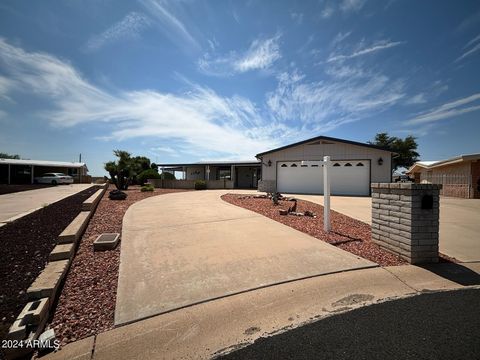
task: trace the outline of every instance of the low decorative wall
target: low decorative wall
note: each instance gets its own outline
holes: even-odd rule
[[[379,245],[389,251],[397,254],[413,264],[438,262],[439,228],[439,193],[442,186],[435,184],[395,183],[372,183],[372,240]]]
[[[195,189],[195,180],[173,180],[153,179],[149,179],[148,183],[153,185],[156,188],[183,189]],[[229,180],[210,180],[206,181],[207,189],[234,189],[233,181]]]

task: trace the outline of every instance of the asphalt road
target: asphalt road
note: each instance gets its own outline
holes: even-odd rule
[[[373,305],[330,317],[278,335],[267,338],[261,338],[251,345],[222,357],[222,359],[366,359],[480,359],[480,288],[447,292],[424,294],[410,298]]]

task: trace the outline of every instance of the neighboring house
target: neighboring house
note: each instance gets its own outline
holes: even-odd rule
[[[259,186],[270,189],[274,188],[281,193],[323,194],[323,172],[322,165],[324,156],[330,156],[332,162],[331,175],[331,194],[336,195],[353,195],[368,196],[370,192],[370,183],[375,182],[392,182],[392,152],[373,145],[335,138],[319,136],[310,139],[257,154],[256,157],[262,162],[262,181]]]
[[[437,161],[421,161],[414,164],[407,172],[410,176],[414,178],[416,183],[431,183],[442,184],[441,195],[448,196],[466,198],[480,198],[480,153],[475,154],[463,155],[445,160]]]
[[[169,181],[164,181],[165,184],[157,186],[167,187],[172,185],[178,187],[193,188],[195,180],[203,180],[207,181],[207,187],[212,189],[215,188],[256,188],[260,177],[261,165],[258,161],[212,161],[210,162],[184,163],[182,164],[157,164],[162,171],[173,173],[181,172],[181,179],[174,184]],[[160,183],[159,181],[153,182],[157,184]]]
[[[76,183],[91,183],[91,178],[88,174],[88,169],[85,163],[75,162],[46,161],[40,160],[29,160],[7,159],[0,158],[0,183],[7,184],[30,184],[34,182],[34,178],[41,176],[45,173],[50,173],[54,172],[59,173],[64,173],[73,177]]]

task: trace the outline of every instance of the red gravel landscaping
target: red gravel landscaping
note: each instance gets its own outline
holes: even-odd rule
[[[115,250],[99,252],[93,252],[93,242],[100,233],[113,232],[121,233],[123,216],[129,207],[134,203],[149,197],[169,193],[187,191],[180,189],[157,189],[153,192],[140,192],[139,186],[132,186],[125,192],[129,195],[126,200],[109,200],[107,192],[100,202],[80,242],[77,252],[67,276],[57,305],[50,326],[54,328],[56,336],[63,345],[113,328],[121,242]]]
[[[26,290],[45,267],[50,253],[56,244],[57,237],[64,229],[78,214],[81,210],[82,203],[97,190],[97,187],[92,187],[48,206],[4,226],[0,227],[0,339],[4,338],[10,326],[27,302]]]
[[[302,200],[297,200],[297,212],[301,212],[310,211],[316,214],[316,218],[304,216],[284,215],[279,214],[280,209],[287,209],[294,204],[290,201],[280,201],[279,205],[275,206],[270,199],[260,198],[255,198],[247,195],[227,194],[222,196],[222,200],[258,213],[296,229],[351,253],[374,262],[382,266],[394,266],[408,264],[405,260],[384,250],[371,241],[371,230],[370,225],[337,212],[331,210],[331,220],[332,230],[329,234],[323,231],[323,206]]]

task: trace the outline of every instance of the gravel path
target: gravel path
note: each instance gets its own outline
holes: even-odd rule
[[[96,186],[64,199],[19,219],[0,228],[0,339],[3,339],[10,326],[27,302],[26,290],[43,269],[48,261],[49,254],[56,244],[57,237],[64,229],[77,215],[81,210],[82,203],[97,190]]]
[[[127,199],[122,201],[113,201],[108,198],[108,191],[102,199],[83,236],[76,254],[69,271],[52,320],[50,326],[54,328],[57,339],[61,340],[62,345],[111,329],[114,325],[114,316],[120,255],[120,245],[113,251],[93,252],[93,242],[100,233],[113,232],[121,233],[123,216],[130,205],[145,198],[168,193],[186,191],[179,189],[157,189],[153,192],[140,192],[139,187],[135,186],[124,192],[128,194]]]
[[[371,241],[371,229],[369,225],[360,221],[331,210],[331,218],[332,230],[330,234],[323,231],[323,206],[302,200],[297,200],[297,212],[301,212],[310,211],[316,214],[316,218],[303,216],[285,215],[278,214],[280,209],[287,209],[293,205],[293,202],[287,201],[280,201],[279,205],[274,206],[270,199],[256,198],[247,195],[227,194],[222,196],[223,200],[238,206],[254,211],[312,236],[323,241],[327,242],[344,250],[379,264],[381,266],[393,266],[406,264],[405,260],[382,249],[377,245]]]

